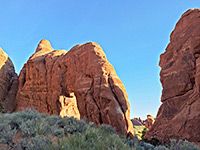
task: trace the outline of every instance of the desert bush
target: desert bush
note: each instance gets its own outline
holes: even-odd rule
[[[167,147],[163,145],[158,145],[160,146],[157,146],[153,149],[156,150],[169,150],[169,148],[167,148]]]
[[[146,131],[145,126],[134,126],[134,132],[138,139],[141,140],[142,140],[143,132],[145,129]]]
[[[184,140],[180,140],[177,142],[176,140],[172,139],[170,141],[170,148],[168,149],[173,150],[200,150],[200,148],[196,146],[192,143],[191,143],[186,140],[182,141]]]
[[[141,138],[143,138],[148,131],[149,130],[145,127],[142,132],[142,134]]]
[[[16,135],[17,131],[14,127],[14,129],[11,128],[11,126],[4,123],[1,123],[0,126],[0,144],[6,145],[6,147],[10,148],[14,148],[18,145],[14,142],[14,140],[13,136]]]
[[[116,150],[120,149],[127,150],[133,149],[135,148],[130,148],[129,146],[122,142],[118,135],[114,134],[110,134],[109,132],[104,132],[107,130],[111,131],[110,130],[110,127],[106,128],[104,125],[104,127],[96,128],[87,128],[87,130],[83,133],[78,135],[70,134],[65,138],[59,139],[59,143],[58,141],[56,145],[54,145],[55,150],[56,149],[60,149],[80,150],[101,150],[105,149]]]
[[[161,145],[160,141],[156,138],[152,138],[151,140],[146,139],[148,138],[143,138],[142,141],[146,142],[144,143],[149,143],[155,146],[157,146]]]
[[[54,149],[63,150],[67,149],[74,150],[103,150],[101,149],[116,150],[120,149],[127,150],[172,150],[185,149],[198,150],[198,147],[195,146],[187,141],[177,141],[172,140],[170,145],[166,146],[162,145],[154,146],[157,140],[153,139],[147,143],[138,139],[136,135],[134,139],[128,139],[124,136],[120,136],[116,133],[115,129],[107,125],[103,125],[98,127],[97,128],[93,122],[87,123],[83,120],[77,120],[74,118],[62,118],[58,116],[50,116],[46,114],[41,114],[34,110],[26,110],[26,111],[0,115],[0,149],[5,150],[9,149],[20,150],[56,150]]]

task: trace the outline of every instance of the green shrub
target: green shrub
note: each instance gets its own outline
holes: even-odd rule
[[[148,131],[149,130],[145,127],[142,132],[142,134],[141,138],[143,138]]]
[[[78,135],[70,134],[65,138],[59,139],[59,143],[58,141],[54,146],[55,149],[59,149],[82,150],[87,150],[91,149],[95,150],[114,149],[118,150],[119,149],[127,150],[131,149],[129,146],[122,142],[122,140],[115,134],[109,134],[108,132],[104,132],[105,127],[101,128],[89,128],[83,133]],[[102,131],[103,129],[103,133]]]
[[[104,149],[113,150],[167,150],[167,149],[171,150],[186,149],[196,150],[200,149],[187,141],[183,141],[181,140],[177,142],[172,140],[170,145],[166,146],[162,145],[156,146],[159,142],[155,138],[147,142],[139,140],[137,136],[133,139],[128,139],[123,136],[119,136],[116,132],[111,126],[105,125],[101,125],[100,127],[96,127],[93,122],[87,123],[82,120],[77,120],[74,118],[62,118],[58,116],[50,116],[46,114],[41,114],[33,110],[26,110],[26,111],[0,115],[0,149],[5,150],[9,149],[24,150],[56,150],[54,149],[63,150],[67,149],[72,150],[100,150]]]
[[[138,139],[141,140],[142,140],[142,136],[144,136],[144,132],[143,134],[144,130],[148,129],[144,127],[146,126],[134,126],[134,132]]]
[[[170,150],[200,150],[200,148],[191,143],[186,140],[182,141],[184,140],[180,140],[177,142],[176,140],[172,139],[170,141]]]

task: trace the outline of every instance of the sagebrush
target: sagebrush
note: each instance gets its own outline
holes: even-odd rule
[[[28,110],[21,112],[17,112],[10,114],[0,114],[0,149],[5,150],[9,149],[18,150],[82,150],[102,150],[106,149],[111,150],[154,150],[165,150],[169,149],[172,150],[185,149],[198,150],[199,148],[192,144],[186,141],[181,140],[177,142],[173,140],[171,141],[171,145],[165,145],[155,146],[151,144],[141,141],[136,137],[133,139],[128,139],[124,137],[117,134],[113,128],[107,125],[103,125],[99,127],[96,127],[93,122],[87,123],[83,120],[77,120],[74,118],[63,118],[54,115],[50,116],[47,114],[41,114],[34,110]]]

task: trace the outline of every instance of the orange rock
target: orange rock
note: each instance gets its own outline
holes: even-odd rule
[[[41,40],[36,49],[36,52],[40,52],[38,51],[43,52],[49,52],[53,51],[53,47],[52,49],[50,42],[48,40],[42,39],[44,40]]]
[[[70,93],[70,97],[60,96],[59,97],[59,101],[61,105],[60,115],[63,119],[64,116],[70,117],[74,117],[78,119],[80,119],[80,115],[77,107],[76,98],[74,94],[75,93]]]
[[[18,80],[18,76],[15,72],[14,66],[12,62],[6,53],[0,48],[0,103],[2,103],[5,112],[11,112],[15,109],[16,105],[16,102],[15,97],[17,92]]]
[[[32,55],[24,66],[19,77],[19,84],[17,98],[17,111],[29,108],[34,108],[40,112],[65,116],[72,116],[83,119],[84,118],[88,121],[92,121],[97,125],[108,124],[116,128],[116,131],[124,135],[133,135],[133,127],[130,118],[130,108],[127,95],[124,86],[116,74],[112,65],[107,61],[106,56],[102,49],[98,44],[91,42],[73,47],[68,53],[64,50],[54,50],[50,47],[50,43],[43,39],[38,46],[35,54]],[[76,107],[75,100],[77,104],[77,109]],[[74,97],[72,96],[74,92]],[[72,102],[73,104],[68,104]]]
[[[145,127],[149,129],[150,130],[153,125],[155,121],[153,116],[151,115],[147,115],[147,121],[145,123]]]
[[[192,142],[200,143],[200,89],[200,51],[200,9],[191,9],[184,13],[181,18],[176,25],[176,26],[170,37],[170,42],[167,47],[165,52],[160,56],[160,62],[159,64],[161,68],[160,77],[163,88],[161,101],[162,103],[157,114],[156,120],[153,126],[150,130],[146,135],[147,138],[155,137],[162,141],[168,142],[170,138],[171,139],[186,139]]]

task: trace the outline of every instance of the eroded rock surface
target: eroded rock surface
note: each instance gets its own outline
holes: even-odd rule
[[[151,129],[147,134],[146,137],[150,138],[155,137],[162,141],[169,141],[169,139],[186,139],[192,142],[200,143],[200,76],[200,9],[191,9],[184,13],[181,18],[176,25],[176,26],[170,37],[170,42],[167,47],[165,52],[160,56],[160,62],[159,64],[161,68],[160,78],[163,88],[161,101],[162,103],[157,114],[155,123]]]
[[[16,104],[15,97],[17,92],[18,82],[18,76],[15,72],[14,66],[12,62],[6,53],[0,48],[0,103],[2,103],[5,112],[10,112],[14,111]]]
[[[155,121],[154,117],[151,115],[147,115],[147,120],[145,122],[145,126],[149,131],[153,125]]]
[[[68,52],[64,50],[53,50],[50,44],[47,40],[42,40],[38,46],[36,52],[32,55],[24,66],[19,77],[19,88],[17,96],[17,111],[29,108],[34,108],[40,112],[45,113],[61,115],[61,116],[68,115],[83,119],[84,118],[88,121],[92,121],[97,125],[104,124],[108,124],[116,128],[116,131],[124,135],[131,134],[133,135],[133,127],[130,118],[130,109],[127,95],[124,86],[116,74],[112,65],[107,61],[106,56],[102,49],[97,43],[89,42],[83,45],[78,45],[74,47]],[[76,99],[77,105],[73,103],[73,107],[69,107],[70,111],[67,110],[70,101],[74,102]]]
[[[76,97],[75,97],[74,93],[70,93],[69,97],[63,96],[59,96],[59,101],[61,106],[60,109],[61,107],[60,114],[58,114],[62,117],[66,116],[69,117],[74,117],[78,119],[80,119],[80,115],[78,110],[77,107]]]

